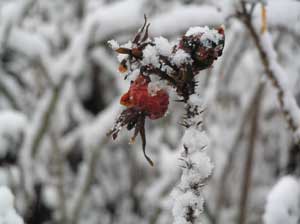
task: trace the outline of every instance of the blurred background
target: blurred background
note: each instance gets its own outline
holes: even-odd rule
[[[156,165],[151,168],[143,156],[140,139],[133,145],[128,144],[130,133],[123,131],[115,142],[106,136],[122,108],[118,99],[128,88],[129,84],[117,70],[118,64],[116,54],[108,47],[107,40],[114,39],[121,43],[131,40],[143,22],[143,14],[148,15],[150,37],[163,36],[174,41],[186,32],[189,27],[206,25],[212,27],[225,26],[226,41],[223,56],[214,63],[213,67],[200,73],[197,78],[199,82],[198,90],[205,101],[204,126],[209,138],[209,154],[214,165],[214,174],[204,189],[205,203],[203,223],[211,224],[248,223],[263,223],[264,208],[269,191],[280,177],[289,174],[297,178],[300,174],[300,150],[282,112],[276,90],[265,73],[265,69],[252,36],[240,17],[241,3],[235,0],[70,0],[0,0],[0,185],[8,186],[15,196],[15,204],[18,212],[28,224],[56,223],[115,224],[164,224],[173,223],[170,193],[180,179],[181,170],[177,162],[181,147],[181,138],[185,129],[180,124],[184,110],[180,104],[172,102],[166,118],[147,123],[147,152]],[[291,0],[269,0],[266,6],[268,27],[277,56],[277,61],[283,68],[288,88],[300,104],[300,2]],[[253,11],[251,19],[258,32],[261,26],[261,1],[249,1]]]

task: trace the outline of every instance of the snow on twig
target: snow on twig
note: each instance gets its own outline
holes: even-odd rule
[[[182,139],[183,147],[183,151],[180,158],[182,162],[182,174],[180,183],[175,187],[171,194],[171,195],[174,200],[173,208],[174,224],[194,224],[200,222],[200,214],[203,212],[204,200],[202,193],[202,189],[205,185],[206,182],[212,173],[213,169],[213,165],[205,152],[208,146],[208,139],[205,132],[201,127],[202,119],[202,113],[203,111],[199,103],[199,96],[193,94],[185,107],[187,107],[187,115],[185,122],[189,124]]]
[[[295,98],[289,87],[287,76],[284,70],[277,60],[277,54],[273,46],[272,41],[271,34],[267,31],[260,35],[258,33],[254,25],[253,24],[251,16],[247,10],[244,4],[242,14],[240,18],[244,23],[249,31],[252,37],[259,52],[259,55],[264,67],[265,72],[267,76],[271,81],[273,85],[278,91],[278,99],[285,118],[287,122],[289,127],[295,134],[295,138],[298,143],[300,140],[300,110],[298,106]]]

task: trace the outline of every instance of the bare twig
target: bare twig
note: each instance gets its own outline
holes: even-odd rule
[[[258,93],[255,99],[254,105],[251,105],[256,109],[254,109],[251,122],[249,143],[247,150],[246,158],[243,176],[242,186],[242,190],[241,192],[238,221],[239,224],[244,224],[246,223],[247,213],[247,207],[250,190],[251,185],[252,181],[252,174],[254,161],[255,145],[256,138],[259,127],[259,114],[263,93],[263,86],[261,85],[259,89]]]
[[[65,224],[67,220],[66,205],[66,199],[64,189],[64,161],[62,153],[60,148],[58,144],[57,138],[53,132],[52,133],[51,131],[50,136],[52,142],[54,153],[54,158],[56,163],[57,169],[57,177],[58,179],[57,188],[59,196],[59,207],[61,215],[60,214],[60,219],[59,223],[64,224]]]
[[[220,180],[219,183],[218,195],[216,203],[217,206],[215,210],[216,211],[215,218],[216,222],[214,223],[219,223],[220,213],[224,203],[226,193],[228,177],[232,169],[234,163],[235,157],[239,148],[238,147],[244,134],[245,128],[249,120],[249,117],[253,116],[252,114],[254,113],[255,107],[253,107],[253,106],[257,100],[258,97],[262,90],[260,89],[264,88],[264,84],[260,82],[253,94],[253,95],[249,101],[248,106],[243,114],[243,117],[238,128],[237,129],[237,134],[234,139],[231,148],[230,146],[230,151],[225,165],[221,174]]]
[[[31,153],[32,158],[34,158],[38,152],[39,146],[50,124],[51,118],[51,116],[55,110],[59,97],[65,82],[67,78],[65,75],[63,79],[58,85],[59,86],[54,87],[51,98],[49,104],[48,104],[44,114],[43,114],[41,122],[36,132],[36,134],[32,142]]]
[[[69,216],[69,222],[67,223],[74,224],[78,223],[78,220],[80,216],[80,212],[85,200],[85,199],[89,192],[91,187],[95,172],[96,168],[96,165],[99,158],[100,149],[99,147],[95,145],[92,150],[91,154],[90,154],[87,166],[87,170],[84,177],[84,180],[81,186],[79,186],[79,190],[78,195],[75,195],[75,199],[74,206]]]

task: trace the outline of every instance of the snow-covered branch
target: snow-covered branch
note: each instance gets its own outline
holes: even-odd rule
[[[277,54],[273,46],[272,41],[271,34],[267,31],[260,34],[257,31],[251,19],[251,14],[247,11],[245,3],[243,5],[243,14],[239,16],[246,26],[250,33],[259,52],[259,55],[264,67],[265,72],[268,77],[271,81],[273,85],[278,91],[278,99],[289,127],[295,134],[296,141],[299,142],[300,140],[300,109],[297,104],[296,100],[291,91],[288,81],[286,73],[282,67],[277,60]]]
[[[202,116],[203,110],[199,104],[199,98],[196,94],[191,96],[191,98],[187,103],[187,108],[185,121],[188,125],[182,140],[183,148],[180,159],[182,162],[182,174],[180,182],[174,189],[171,195],[174,201],[173,210],[174,224],[194,224],[199,223],[201,213],[203,212],[204,200],[202,189],[205,186],[208,179],[212,173],[213,165],[210,159],[206,153],[209,144],[207,135],[206,134],[202,127]]]

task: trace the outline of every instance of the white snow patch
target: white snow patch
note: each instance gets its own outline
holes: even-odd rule
[[[22,131],[23,131],[27,123],[27,119],[25,115],[19,112],[10,110],[8,111],[1,111],[0,114],[0,156],[4,156],[7,152],[8,149],[11,143],[11,139],[17,141],[18,136],[20,136]]]
[[[157,50],[160,55],[165,56],[170,56],[172,52],[172,46],[166,38],[162,37],[156,37],[158,38],[154,38],[155,45]]]
[[[223,37],[217,30],[213,29],[209,29],[209,27],[205,26],[206,27],[202,27],[196,26],[198,27],[192,27],[186,32],[185,36],[197,35],[201,35],[200,40],[203,42],[207,40],[210,40],[216,43],[218,43]]]
[[[3,224],[22,224],[24,223],[22,219],[16,212],[14,208],[14,197],[9,188],[3,186],[1,187],[0,188],[0,223]]]
[[[184,224],[184,223],[188,224],[189,222],[186,221],[185,216],[186,218],[188,212],[188,208],[191,207],[195,213],[192,215],[196,217],[199,216],[203,209],[204,199],[201,197],[196,196],[193,192],[189,191],[183,193],[179,191],[173,191],[171,197],[177,202],[174,205],[172,212],[174,217],[174,223],[179,224]]]
[[[300,216],[300,186],[299,181],[295,178],[291,176],[285,176],[280,179],[275,185],[270,192],[268,196],[265,211],[264,217],[263,217],[265,224],[283,224],[281,223],[290,224],[297,224]]]
[[[113,50],[115,50],[119,48],[120,47],[117,41],[113,40],[109,40],[107,43],[110,45]]]
[[[186,130],[182,139],[183,144],[192,152],[193,151],[200,150],[206,146],[207,146],[208,142],[208,139],[206,134],[202,131],[200,131],[194,127],[190,127],[190,128]]]
[[[156,47],[149,45],[143,50],[143,57],[142,64],[146,65],[151,64],[156,67],[159,67],[159,58],[157,54],[158,53]]]
[[[156,95],[158,91],[163,90],[167,88],[167,84],[161,81],[157,81],[153,82],[150,82],[148,85],[148,91],[149,95],[154,96]]]
[[[191,61],[191,59],[190,55],[183,50],[182,49],[178,49],[175,54],[174,54],[172,58],[172,62],[176,65],[179,66],[183,64],[187,63]]]

